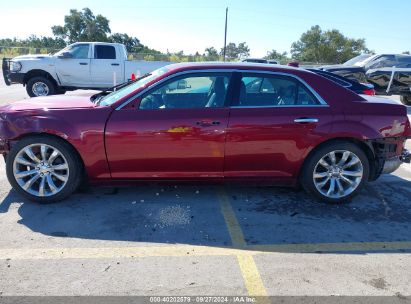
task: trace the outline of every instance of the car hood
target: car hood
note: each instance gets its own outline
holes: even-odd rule
[[[97,106],[94,103],[90,101],[90,96],[66,96],[58,95],[60,96],[37,97],[23,100],[8,104],[4,106],[0,107],[0,112],[28,111],[33,110],[44,110],[63,109],[86,108],[92,108]]]
[[[12,59],[13,61],[28,60],[45,59],[52,58],[52,56],[51,55],[43,54],[30,54],[28,55],[23,55],[15,57]]]

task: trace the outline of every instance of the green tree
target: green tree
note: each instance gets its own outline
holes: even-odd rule
[[[205,49],[204,58],[207,61],[218,61],[220,57],[217,50],[213,47],[209,47]]]
[[[229,43],[226,48],[226,58],[228,61],[239,60],[248,57],[250,53],[250,50],[245,41],[237,45],[236,43]],[[221,55],[225,54],[224,53],[224,48],[222,48],[220,54]]]
[[[290,59],[287,56],[287,52],[280,53],[273,49],[274,50],[269,51],[265,57],[264,58],[268,60],[272,59],[274,60],[281,61],[279,62],[284,63],[288,61]]]
[[[89,8],[85,8],[81,11],[74,9],[70,9],[70,14],[65,16],[65,22],[64,26],[58,25],[53,26],[52,29],[53,34],[57,37],[65,40],[70,43],[81,41],[108,41],[107,34],[111,33],[109,25],[109,20],[105,17],[101,15],[95,16]]]
[[[366,46],[365,39],[353,39],[346,37],[340,32],[334,29],[333,30],[323,31],[320,26],[316,25],[302,35],[299,41],[293,43],[291,47],[291,53],[293,58],[302,61],[322,63],[342,63],[362,53],[370,53]]]
[[[131,37],[129,36],[125,33],[121,34],[122,33],[116,33],[112,35],[107,39],[111,42],[120,43],[125,45],[128,52],[133,52],[137,53],[142,50],[142,46],[139,39],[135,37]]]

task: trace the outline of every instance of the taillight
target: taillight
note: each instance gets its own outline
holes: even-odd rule
[[[366,95],[374,96],[375,94],[375,90],[373,89],[365,89],[364,91],[363,89],[363,94]]]

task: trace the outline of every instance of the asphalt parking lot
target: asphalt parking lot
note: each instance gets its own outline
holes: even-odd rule
[[[0,163],[0,295],[147,295],[205,295],[209,296],[234,295],[322,296],[331,295],[362,296],[394,296],[398,298],[411,295],[411,165],[405,165],[396,172],[368,185],[362,193],[347,205],[323,205],[312,200],[299,189],[275,188],[207,186],[159,185],[113,188],[95,188],[83,193],[78,193],[62,203],[51,205],[38,205],[24,200],[12,190],[6,179],[4,162]],[[0,80],[0,103],[26,98],[25,90],[20,86],[6,87]],[[77,91],[68,94],[82,94],[87,92]]]

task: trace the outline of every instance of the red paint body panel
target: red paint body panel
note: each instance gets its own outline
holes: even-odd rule
[[[191,178],[223,177],[225,134],[225,130],[227,126],[229,109],[220,109],[206,108],[201,109],[143,110],[126,110],[114,111],[107,125],[106,138],[107,153],[113,178],[127,179],[134,178]],[[205,126],[196,125],[201,121],[205,122]],[[212,121],[218,121],[220,125],[213,125]]]
[[[362,97],[324,78],[305,70],[269,65],[233,64],[178,64],[169,67],[170,71],[118,101],[111,106],[95,106],[88,97],[74,96],[55,96],[31,99],[0,107],[0,152],[7,155],[11,145],[25,135],[43,133],[58,136],[69,142],[79,153],[92,183],[109,181],[142,179],[155,180],[175,179],[212,180],[250,178],[259,178],[294,183],[304,161],[310,151],[325,141],[336,138],[354,138],[358,140],[378,139],[394,137],[399,146],[403,145],[406,136],[411,136],[411,129],[404,106],[390,103],[385,99],[371,99],[367,101]],[[277,72],[298,77],[307,83],[327,102],[328,106],[314,107],[251,108],[220,108],[149,110],[138,110],[138,98],[122,109],[116,109],[132,96],[163,79],[179,72],[218,69]],[[295,124],[294,118],[311,117],[319,119],[319,123],[307,124]],[[212,125],[213,121],[218,121],[219,125]]]
[[[255,109],[235,108],[231,109],[229,125],[227,132],[225,168],[225,176],[231,177],[248,176],[265,176],[291,178],[296,176],[308,152],[327,138],[332,126],[333,117],[331,107],[315,107],[309,108],[291,107],[289,108],[265,108]],[[295,124],[294,119],[303,117],[312,117],[320,119],[318,124]]]
[[[106,158],[104,144],[104,131],[105,123],[112,110],[110,107],[95,107],[88,97],[64,96],[49,96],[51,97],[35,98],[0,107],[0,111],[3,118],[0,122],[0,133],[2,137],[8,138],[11,144],[23,136],[29,134],[37,134],[42,133],[51,134],[62,138],[68,141],[79,153],[84,163],[87,174],[91,180],[106,178],[110,179],[110,173]],[[27,104],[28,110],[22,111],[23,104]],[[76,108],[70,107],[72,103]]]

